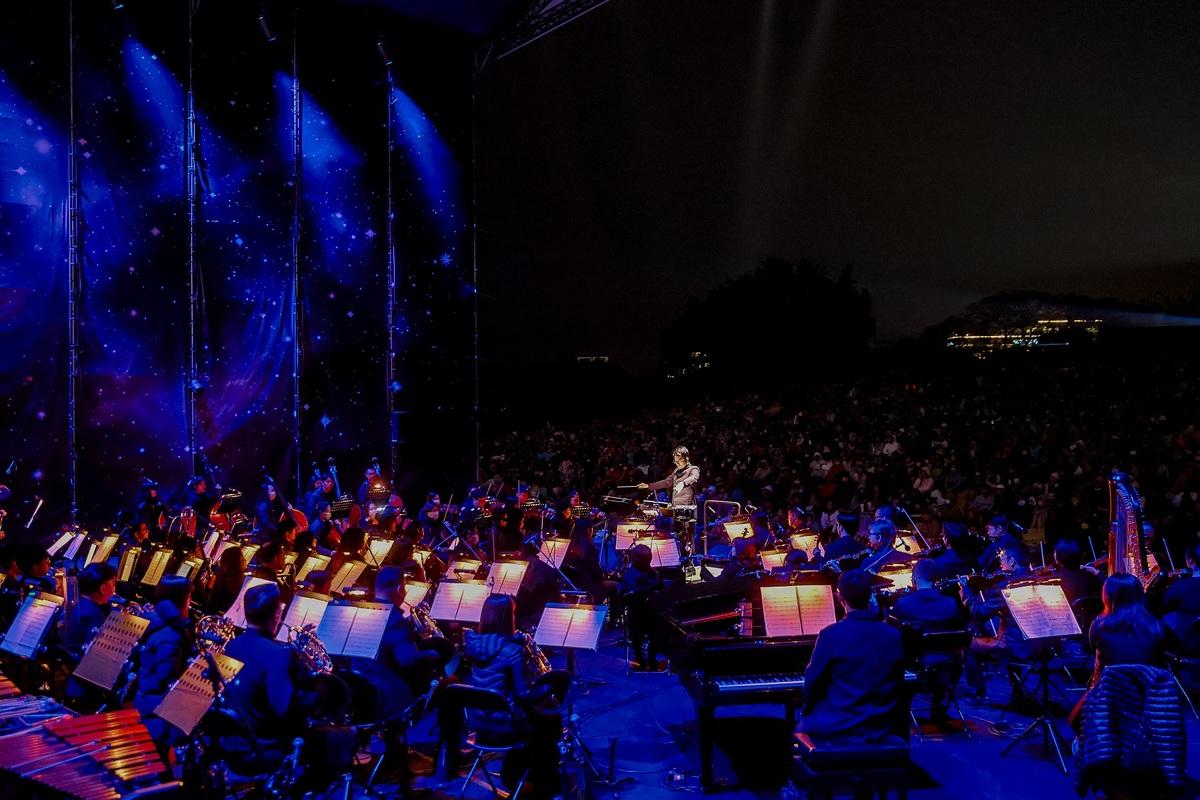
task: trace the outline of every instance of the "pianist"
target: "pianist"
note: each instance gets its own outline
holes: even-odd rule
[[[884,622],[869,607],[871,596],[871,577],[862,570],[850,570],[839,578],[837,593],[846,611],[846,617],[820,632],[806,672],[804,706],[797,730],[811,736],[853,742],[877,741],[904,729],[900,705],[904,668],[904,657],[899,629]]]

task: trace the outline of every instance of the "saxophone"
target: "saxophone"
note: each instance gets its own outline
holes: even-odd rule
[[[535,679],[542,677],[553,669],[548,659],[535,641],[533,636],[526,632],[522,631],[517,633],[525,651],[527,667]]]

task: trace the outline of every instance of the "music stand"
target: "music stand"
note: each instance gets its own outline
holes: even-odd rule
[[[245,614],[245,595],[250,588],[271,583],[268,580],[247,574],[244,580],[237,597],[224,616],[237,627],[244,629],[247,628]]]
[[[648,533],[652,533],[654,529],[648,522],[618,522],[614,534],[614,546],[617,551],[627,550],[634,546],[642,536]]]
[[[147,569],[140,582],[145,585],[150,586],[157,586],[161,579],[172,555],[172,551],[164,549],[159,549],[154,551]]]
[[[73,673],[76,678],[86,681],[106,691],[113,689],[132,653],[150,623],[148,619],[115,610],[109,615],[89,646],[87,651]]]
[[[761,593],[764,623],[767,638],[814,636],[837,620],[831,587],[825,583],[779,586],[762,586]]]
[[[523,582],[529,565],[528,561],[518,561],[514,562],[494,562],[489,569],[488,584],[493,594],[502,594],[515,597],[518,593]]]
[[[107,562],[119,540],[118,534],[109,534],[103,538],[96,550],[92,553],[87,564]]]
[[[333,598],[328,595],[298,589],[294,594],[292,601],[287,609],[278,632],[275,637],[277,641],[287,642],[289,637],[289,627],[300,628],[310,625],[316,627],[320,624],[329,605]]]
[[[1081,629],[1061,586],[1053,583],[1026,583],[1001,589],[1001,594],[1014,620],[1028,641],[1058,639],[1082,635]],[[1038,658],[1038,668],[1041,685],[1041,708],[1037,717],[1011,742],[1001,752],[1002,757],[1012,751],[1016,745],[1036,730],[1041,729],[1043,736],[1043,755],[1049,755],[1049,743],[1053,743],[1058,762],[1065,775],[1069,773],[1064,754],[1065,743],[1049,716],[1049,694],[1050,682],[1049,657]]]
[[[447,567],[446,573],[450,580],[473,580],[482,567],[482,560],[468,559],[452,558]]]
[[[367,563],[358,561],[346,561],[339,568],[331,580],[330,589],[332,593],[339,594],[345,593],[348,589],[353,587],[366,569]]]
[[[778,551],[765,551],[760,554],[760,558],[765,569],[769,570],[780,569],[786,567],[786,559],[789,551],[783,550]]]
[[[64,601],[62,597],[44,592],[31,592],[26,598],[0,644],[0,649],[23,659],[32,659],[39,649],[56,612],[62,607]]]
[[[309,574],[313,571],[324,571],[328,566],[330,562],[330,557],[322,554],[314,553],[308,555],[297,571],[294,579],[297,584],[306,579]]]
[[[73,532],[67,531],[60,535],[60,537],[47,548],[47,553],[52,559],[56,556],[58,552],[72,540],[74,536]]]
[[[680,566],[681,560],[678,543],[674,538],[640,538],[634,544],[647,546],[652,551],[652,558],[651,567],[673,567]]]
[[[394,540],[379,538],[372,538],[369,543],[365,556],[367,562],[373,566],[380,567],[389,556],[395,544]]]
[[[751,538],[754,534],[751,522],[739,521],[737,522],[724,522],[724,528],[727,536],[731,541],[741,538]]]
[[[118,581],[121,583],[132,583],[134,579],[134,574],[142,552],[140,547],[133,546],[126,549],[121,555],[118,566]]]
[[[64,561],[72,561],[76,559],[82,546],[87,538],[86,532],[80,531],[74,535],[66,549],[63,556]]]
[[[206,651],[195,657],[181,677],[172,686],[153,712],[156,715],[189,736],[211,707],[216,697],[244,666],[242,662],[225,655]],[[217,671],[213,675],[214,664]]]
[[[351,603],[332,603],[327,605],[316,633],[330,655],[334,655],[372,659],[376,658],[382,637],[385,631],[392,608],[392,604],[360,602],[356,601]]]
[[[431,589],[431,584],[418,581],[405,581],[405,595],[400,607],[407,613],[411,613],[412,609],[424,602]]]
[[[566,576],[561,568],[570,547],[570,538],[547,538],[542,541],[537,552],[537,559],[554,568],[558,575],[571,591],[579,591],[578,587]]]
[[[476,582],[441,582],[430,608],[430,617],[436,620],[450,622],[454,621],[476,623],[480,621],[483,604],[491,594],[489,587],[485,584]]]

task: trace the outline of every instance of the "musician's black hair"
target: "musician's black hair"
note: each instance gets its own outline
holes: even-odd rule
[[[28,544],[18,549],[15,558],[18,568],[23,575],[29,575],[33,567],[49,557],[48,551],[42,546],[35,544]]]
[[[515,632],[515,601],[510,595],[492,594],[486,600],[482,609],[478,630],[479,634],[499,634],[505,636],[512,636]]]
[[[1075,540],[1069,539],[1062,539],[1055,544],[1054,549],[1054,558],[1057,563],[1062,566],[1069,569],[1079,569],[1081,561],[1081,549],[1079,545]]]
[[[935,581],[937,573],[937,564],[932,558],[920,558],[913,567],[913,580],[931,583]]]
[[[629,551],[630,560],[633,567],[643,571],[651,568],[653,557],[653,553],[650,547],[644,544],[635,544]]]
[[[375,581],[374,589],[377,602],[391,602],[398,590],[402,589],[405,583],[405,576],[403,570],[398,566],[383,566],[378,571]]]
[[[171,601],[179,610],[181,614],[186,614],[186,605],[192,586],[191,581],[187,578],[177,575],[163,575],[156,587],[155,594],[156,605],[165,600]]]
[[[1009,524],[1008,517],[1002,514],[997,514],[990,518],[987,524],[990,526],[1001,528],[1007,531]]]
[[[868,609],[871,595],[871,576],[863,570],[854,569],[843,573],[838,581],[837,590],[848,610],[863,610]]]
[[[897,531],[895,524],[889,518],[883,518],[872,521],[869,526],[869,534],[877,537],[884,541],[885,544],[890,545],[894,542]]]
[[[115,577],[117,573],[113,567],[106,563],[97,562],[89,565],[81,572],[78,578],[78,587],[81,595],[90,595],[99,591],[103,583]]]
[[[246,621],[257,628],[272,622],[277,609],[281,601],[280,590],[274,582],[255,586],[247,591],[244,598],[244,605]]]
[[[284,551],[280,543],[273,541],[269,541],[260,548],[257,552],[257,560],[259,564],[265,566],[276,560]]]
[[[837,514],[837,520],[850,536],[857,535],[861,522],[861,516],[857,513],[846,511],[842,511]]]
[[[276,530],[280,536],[290,530],[297,529],[298,527],[294,519],[290,516],[286,516],[279,521],[276,527]]]
[[[367,538],[365,531],[360,527],[355,526],[347,528],[342,535],[341,542],[338,549],[342,552],[357,554],[361,554],[366,546]]]

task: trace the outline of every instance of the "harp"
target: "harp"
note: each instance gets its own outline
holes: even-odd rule
[[[1109,514],[1110,522],[1108,546],[1108,575],[1123,573],[1136,576],[1144,585],[1150,578],[1150,574],[1143,533],[1143,515],[1141,499],[1130,477],[1124,473],[1114,472],[1109,480]]]

